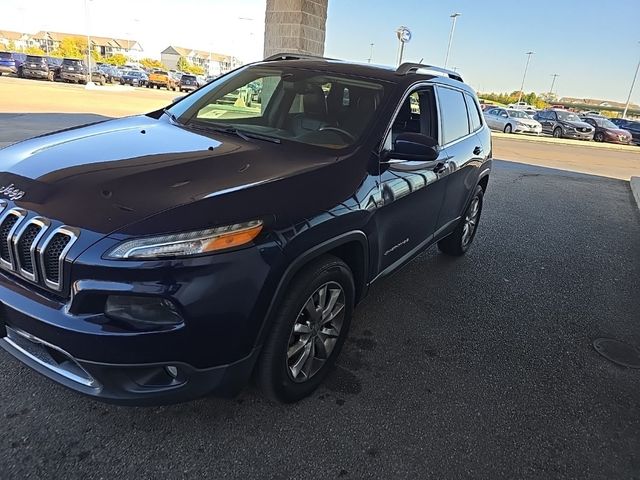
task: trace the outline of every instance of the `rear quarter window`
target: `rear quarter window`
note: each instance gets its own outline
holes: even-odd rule
[[[476,103],[473,97],[465,92],[464,96],[469,116],[469,123],[472,131],[476,131],[481,128],[482,122],[480,114]]]

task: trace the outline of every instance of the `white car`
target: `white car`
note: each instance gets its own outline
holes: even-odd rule
[[[537,109],[531,105],[523,101],[512,104],[508,104],[507,108],[519,110],[535,111]]]
[[[529,133],[539,135],[542,131],[542,125],[521,110],[505,108],[495,108],[484,111],[484,116],[486,123],[491,129],[498,130],[508,133]]]

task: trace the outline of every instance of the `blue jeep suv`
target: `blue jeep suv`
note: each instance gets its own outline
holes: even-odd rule
[[[284,53],[230,72],[160,111],[59,131],[0,149],[0,346],[21,361],[60,384],[98,399],[126,404],[156,404],[183,401],[210,393],[233,396],[252,376],[267,396],[284,402],[295,402],[313,392],[330,370],[348,334],[353,311],[373,283],[397,270],[434,243],[447,255],[464,255],[475,237],[491,168],[491,139],[474,91],[454,72],[427,65],[408,63],[394,69]]]

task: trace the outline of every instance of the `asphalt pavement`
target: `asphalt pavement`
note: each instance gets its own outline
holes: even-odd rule
[[[455,478],[520,479],[568,478],[640,479],[640,370],[621,368],[597,354],[591,343],[598,337],[612,337],[640,347],[640,215],[626,181],[496,160],[475,244],[465,257],[453,260],[432,249],[397,273],[376,283],[356,312],[349,339],[329,380],[311,397],[295,405],[271,404],[250,386],[236,399],[207,398],[185,404],[154,408],[126,408],[98,403],[57,386],[0,351],[0,479],[82,478],[349,479]]]

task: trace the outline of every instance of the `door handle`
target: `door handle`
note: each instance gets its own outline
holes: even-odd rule
[[[473,151],[474,156],[475,155],[479,155],[483,152],[483,148],[479,146],[476,146]]]
[[[433,172],[437,174],[443,173],[443,172],[447,170],[447,163],[445,162],[438,162],[433,169]]]

